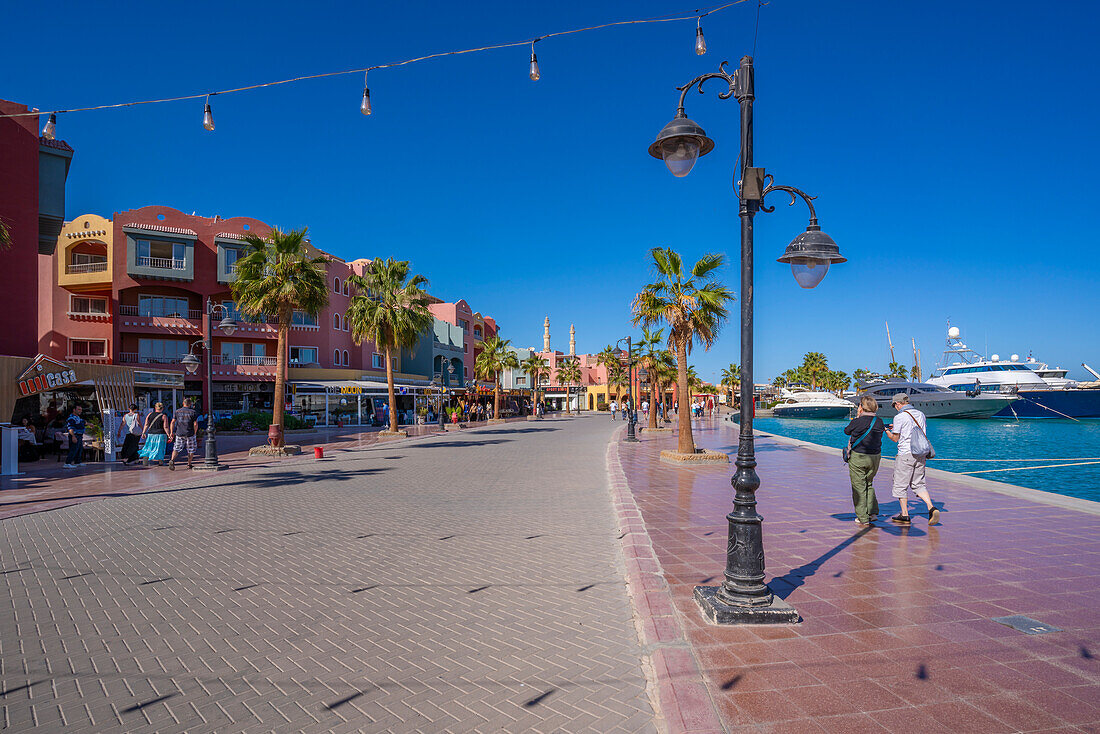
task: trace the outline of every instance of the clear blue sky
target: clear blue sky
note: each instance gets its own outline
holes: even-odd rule
[[[737,102],[692,94],[687,111],[718,144],[686,179],[674,179],[645,149],[676,109],[676,85],[752,51],[755,6],[751,1],[706,19],[707,56],[693,54],[694,23],[633,26],[545,41],[537,46],[543,79],[530,82],[524,47],[440,60],[371,74],[373,117],[358,114],[362,77],[352,75],[215,98],[216,132],[201,128],[202,100],[61,116],[58,133],[77,149],[67,188],[69,216],[162,204],[207,215],[251,215],[285,228],[309,226],[317,246],[345,258],[388,256],[411,260],[444,300],[463,298],[498,321],[516,346],[541,345],[542,317],[551,315],[554,347],[567,350],[568,325],[575,322],[581,351],[596,351],[628,332],[630,297],[648,280],[647,249],[666,244],[692,258],[711,250],[733,258],[722,277],[738,289],[738,211],[729,184],[737,152]],[[916,337],[926,368],[939,358],[948,318],[978,350],[1036,356],[1061,366],[1100,365],[1095,211],[1098,152],[1094,44],[1100,13],[1095,3],[904,3],[771,0],[761,13],[757,54],[756,161],[783,182],[816,194],[820,222],[850,259],[806,292],[775,259],[806,223],[802,205],[757,217],[757,378],[770,378],[811,350],[824,351],[835,369],[883,368],[888,360],[884,323],[888,319],[899,356],[911,363],[910,337]],[[691,6],[654,1],[419,3],[52,3],[48,20],[38,5],[23,3],[5,9],[9,33],[0,54],[0,96],[47,109],[183,94],[408,58],[442,50],[518,40],[549,31],[680,11]],[[731,320],[714,349],[693,358],[707,380],[738,354],[738,319]]]

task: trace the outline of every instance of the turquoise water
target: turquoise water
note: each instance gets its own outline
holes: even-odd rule
[[[938,456],[929,462],[930,467],[1090,500],[1100,501],[1100,463],[1080,466],[1063,466],[1071,461],[1100,460],[1100,420],[1017,420],[1006,419],[964,420],[934,419],[928,421],[928,433]],[[817,420],[778,418],[757,418],[753,424],[758,430],[838,448],[845,446],[848,438],[843,432],[848,420]],[[896,444],[883,436],[883,457],[896,456]],[[1054,468],[1016,469],[1051,464],[1062,465]],[[1011,468],[1009,471],[983,471]]]

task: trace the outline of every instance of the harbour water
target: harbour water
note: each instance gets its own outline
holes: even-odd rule
[[[980,420],[933,419],[928,422],[929,437],[936,451],[936,459],[929,462],[929,467],[1100,502],[1100,463],[1071,466],[1066,465],[1086,461],[1100,462],[1100,420],[1018,420],[996,418]],[[759,418],[754,421],[755,429],[837,448],[840,466],[839,449],[847,443],[848,437],[842,432],[848,420],[812,420],[781,418]],[[883,457],[896,456],[896,444],[883,437]],[[890,481],[883,476],[876,484],[885,488]]]

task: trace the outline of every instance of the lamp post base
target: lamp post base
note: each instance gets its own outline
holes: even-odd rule
[[[208,465],[199,463],[192,466],[192,471],[218,471],[227,469],[227,465],[219,464]]]
[[[693,596],[705,618],[713,624],[722,625],[757,624],[787,624],[800,622],[800,615],[792,606],[782,599],[773,596],[771,603],[767,605],[753,606],[729,605],[717,599],[717,593],[721,587],[717,586],[695,586]]]

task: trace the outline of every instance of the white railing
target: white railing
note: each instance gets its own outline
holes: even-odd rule
[[[66,264],[66,274],[81,274],[101,272],[107,271],[108,264],[105,260],[101,262],[93,262],[77,264]]]
[[[106,364],[110,362],[110,357],[106,355],[67,355],[65,359],[69,362],[84,363],[97,363]]]
[[[139,256],[136,260],[136,265],[140,267],[144,267],[169,270],[186,270],[186,261],[181,259]]]
[[[254,366],[275,366],[277,363],[277,358],[273,356],[248,356],[244,355],[236,356],[223,354],[214,356],[214,364],[229,365]]]
[[[167,356],[158,356],[140,355],[139,353],[121,352],[119,356],[120,363],[141,364],[158,364],[182,366],[181,361],[183,354],[177,357]]]
[[[202,316],[202,312],[197,309],[189,309],[185,311],[172,311],[166,308],[150,309],[146,309],[147,312],[143,313],[139,306],[120,304],[118,308],[119,315],[164,318],[184,318],[192,320],[200,320]]]

